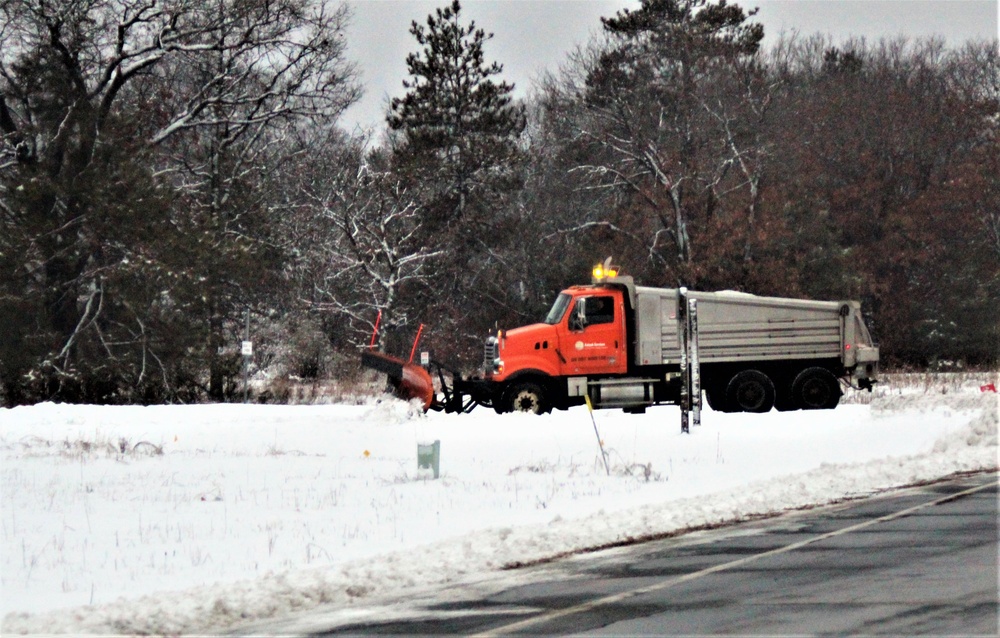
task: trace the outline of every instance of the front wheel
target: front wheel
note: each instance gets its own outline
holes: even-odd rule
[[[551,410],[545,391],[539,384],[528,382],[516,384],[509,389],[506,395],[506,406],[508,411],[537,414],[547,413]]]

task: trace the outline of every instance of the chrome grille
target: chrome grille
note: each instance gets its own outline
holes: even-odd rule
[[[491,336],[486,339],[484,350],[483,368],[487,372],[492,372],[494,369],[494,363],[498,357],[498,341],[495,336]]]

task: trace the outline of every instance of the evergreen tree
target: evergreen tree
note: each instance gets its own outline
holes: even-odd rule
[[[422,183],[434,185],[429,208],[437,227],[462,218],[470,210],[485,210],[499,192],[511,188],[512,168],[518,157],[517,140],[525,126],[524,108],[512,100],[513,84],[493,80],[502,72],[502,64],[485,62],[484,45],[492,37],[473,22],[462,24],[460,2],[455,1],[428,17],[426,27],[413,21],[410,31],[423,48],[421,52],[408,55],[406,62],[411,79],[403,82],[408,91],[405,97],[392,100],[388,123],[391,129],[400,133],[396,155],[402,166]]]
[[[393,133],[392,165],[419,207],[419,240],[436,256],[433,263],[425,263],[428,284],[407,292],[410,307],[423,308],[435,330],[425,341],[443,358],[454,360],[479,349],[482,335],[514,296],[516,274],[507,268],[498,279],[495,269],[498,255],[505,254],[504,242],[520,241],[525,234],[519,227],[512,200],[522,187],[524,158],[520,142],[526,123],[525,108],[512,99],[513,85],[498,79],[503,65],[485,60],[484,44],[493,36],[471,22],[463,23],[460,3],[456,0],[428,17],[425,26],[414,22],[410,30],[422,50],[406,57],[410,78],[403,82],[408,94],[392,101],[387,120]],[[470,334],[469,341],[458,345],[448,334]]]
[[[766,97],[761,96],[760,75],[753,61],[764,33],[761,25],[748,21],[754,14],[724,0],[642,0],[639,9],[619,11],[614,17],[601,19],[608,39],[602,50],[584,60],[584,72],[559,91],[568,98],[551,100],[558,112],[546,114],[551,119],[571,115],[568,176],[586,181],[578,187],[615,198],[589,218],[572,220],[571,229],[627,229],[634,246],[631,251],[647,253],[652,281],[698,285],[704,271],[703,248],[714,243],[706,234],[718,223],[725,200],[744,199],[734,207],[754,212],[760,179],[759,142],[756,138]],[[745,223],[740,233],[750,233],[753,224]],[[724,235],[733,237],[733,229],[726,227]],[[622,213],[608,217],[608,209]]]
[[[761,24],[746,22],[747,18],[757,14],[756,8],[748,13],[736,4],[728,4],[726,0],[642,0],[640,9],[634,10],[624,9],[612,18],[601,18],[607,32],[633,38],[645,37],[645,44],[658,53],[659,59],[686,63],[690,72],[699,59],[729,57],[736,55],[751,55],[757,52],[764,33]]]

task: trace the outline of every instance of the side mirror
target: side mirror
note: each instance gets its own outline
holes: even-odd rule
[[[582,298],[577,301],[568,325],[571,331],[582,331],[586,325],[586,298]]]

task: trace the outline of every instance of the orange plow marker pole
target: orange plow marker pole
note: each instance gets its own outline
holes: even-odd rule
[[[422,332],[424,328],[424,324],[420,324],[412,347],[408,363],[412,364],[413,360]]]
[[[374,326],[373,332],[369,348],[374,348],[375,343],[377,336],[381,318],[382,314],[382,310],[379,310],[377,316]]]

